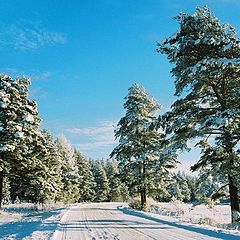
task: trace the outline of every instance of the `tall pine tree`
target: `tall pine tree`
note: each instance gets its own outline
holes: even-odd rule
[[[116,201],[114,202],[121,201],[122,199],[122,191],[121,193],[122,187],[123,187],[120,179],[120,175],[119,171],[118,164],[115,160],[109,159],[108,159],[105,164],[106,171],[109,182],[109,189],[110,187],[109,194],[109,201]]]
[[[133,84],[129,89],[124,106],[126,113],[124,117],[119,120],[118,127],[115,132],[115,136],[119,139],[119,145],[112,151],[111,156],[115,156],[119,162],[121,167],[126,171],[128,176],[134,183],[141,198],[141,208],[146,209],[146,199],[153,189],[151,189],[153,185],[160,187],[159,186],[162,179],[169,174],[169,168],[175,167],[175,161],[172,157],[170,149],[163,150],[164,134],[152,127],[151,127],[156,119],[155,116],[160,107],[155,100],[150,98],[145,89],[137,84]]]
[[[79,198],[79,188],[78,190],[80,177],[78,171],[77,163],[74,155],[74,151],[71,145],[65,137],[66,136],[62,135],[61,136],[57,138],[56,143],[58,150],[59,156],[61,160],[61,180],[63,184],[62,196],[61,196],[63,201],[69,203],[77,202]]]
[[[94,199],[95,192],[94,189],[96,186],[96,185],[93,174],[91,170],[91,168],[89,160],[84,157],[79,151],[75,150],[75,156],[78,169],[78,173],[80,177],[79,182],[79,187],[78,185],[79,190],[79,194],[80,196],[78,201],[80,202],[93,201]]]
[[[236,37],[236,33],[230,25],[221,23],[213,14],[207,6],[203,8],[198,8],[194,14],[190,15],[182,13],[175,18],[179,23],[180,27],[176,34],[166,40],[158,46],[158,51],[167,55],[170,62],[176,65],[171,72],[175,78],[176,92],[175,94],[182,97],[172,105],[172,112],[168,114],[166,119],[171,122],[170,129],[174,134],[174,141],[178,142],[181,149],[186,148],[185,142],[191,139],[196,138],[201,139],[198,144],[202,150],[201,158],[199,162],[193,166],[192,170],[202,169],[209,167],[228,181],[230,197],[232,218],[232,223],[240,222],[239,189],[237,183],[240,167],[239,149],[240,129],[240,63],[239,59],[240,53],[240,40]]]
[[[40,122],[40,118],[38,115],[36,103],[28,98],[29,86],[30,82],[28,78],[19,78],[15,80],[5,75],[0,75],[0,208],[1,208],[3,185],[3,180],[4,176],[9,176],[16,175],[22,167],[25,171],[31,164],[31,159],[23,157],[30,151],[32,145],[39,146],[41,145],[41,141],[39,141],[39,137],[41,134],[38,129]]]
[[[95,186],[95,197],[94,201],[99,202],[103,202],[108,200],[109,190],[109,184],[106,172],[103,166],[103,163],[99,161],[92,161],[92,170],[94,177],[96,185]]]

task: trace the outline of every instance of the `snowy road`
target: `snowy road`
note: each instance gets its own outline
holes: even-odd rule
[[[193,240],[197,239],[208,240],[220,239],[233,240],[239,239],[239,236],[235,236],[224,233],[218,233],[218,232],[190,225],[184,225],[171,221],[169,221],[167,217],[161,216],[154,214],[147,214],[140,212],[130,210],[120,207],[121,203],[94,203],[90,204],[84,204],[73,207],[64,215],[57,230],[54,235],[53,240],[112,240],[143,240],[147,239],[164,240]]]

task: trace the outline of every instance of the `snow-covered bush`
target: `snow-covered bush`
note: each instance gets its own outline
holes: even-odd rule
[[[174,206],[176,213],[177,216],[181,216],[184,215],[185,211],[183,207],[183,202],[179,200],[177,200],[177,199],[173,197],[170,203],[170,204]]]
[[[129,207],[134,209],[141,210],[141,201],[139,197],[135,197],[137,198],[133,198],[129,201],[128,205],[129,203]]]
[[[204,225],[217,226],[217,224],[216,220],[212,217],[203,217],[205,218],[200,218],[198,223]]]
[[[129,202],[129,207],[135,209],[141,210],[141,199],[138,197],[134,197],[136,198],[132,198]],[[155,209],[157,206],[157,202],[152,198],[148,197],[147,199],[146,206],[146,211],[148,211],[152,212],[154,208]]]

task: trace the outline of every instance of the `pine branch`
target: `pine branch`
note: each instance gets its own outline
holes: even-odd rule
[[[216,200],[224,196],[226,196],[226,194],[224,193],[220,193],[220,191],[224,188],[228,186],[228,183],[219,188],[216,192],[212,194],[211,199],[215,201]]]

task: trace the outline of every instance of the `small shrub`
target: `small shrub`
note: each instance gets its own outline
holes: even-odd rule
[[[129,201],[129,207],[134,209],[141,210],[142,210],[141,207],[141,199],[138,197],[134,198]],[[151,210],[156,208],[157,203],[154,199],[149,197],[150,198],[147,198],[146,211],[151,211]]]
[[[134,209],[141,210],[141,202],[140,198],[134,198],[130,200],[129,203],[129,207]]]
[[[185,214],[185,211],[182,204],[182,201],[178,200],[177,199],[173,197],[171,201],[171,204],[175,207],[176,211],[175,213],[177,216],[181,216]]]
[[[199,224],[208,225],[212,226],[216,226],[217,224],[216,220],[214,218],[210,217],[203,217],[205,218],[200,218],[199,220]]]
[[[147,204],[149,207],[153,207],[151,206],[155,207],[157,204],[157,203],[153,198],[149,197],[147,199]]]

